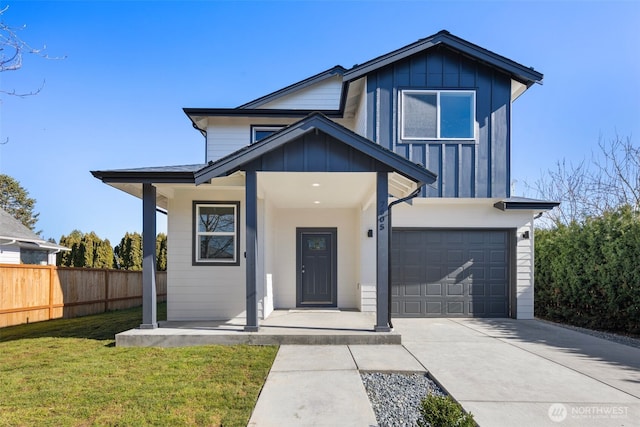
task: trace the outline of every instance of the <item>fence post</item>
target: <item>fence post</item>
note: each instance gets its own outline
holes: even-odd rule
[[[48,316],[48,320],[51,320],[53,318],[54,300],[54,270],[55,266],[49,266],[48,270],[49,274],[49,303]]]
[[[104,311],[107,312],[109,308],[109,300],[110,302],[109,295],[109,279],[110,271],[105,269],[104,271],[105,275],[105,297],[104,304],[105,308]]]

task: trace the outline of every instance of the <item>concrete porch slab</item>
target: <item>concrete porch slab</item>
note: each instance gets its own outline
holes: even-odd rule
[[[160,327],[155,329],[132,329],[116,335],[116,346],[129,347],[176,347],[206,345],[234,345],[238,344],[257,345],[364,345],[401,344],[401,335],[396,332],[374,332],[375,314],[352,311],[328,310],[276,310],[267,319],[260,321],[260,328],[258,332],[244,332],[245,318],[238,318],[222,321],[160,322]]]

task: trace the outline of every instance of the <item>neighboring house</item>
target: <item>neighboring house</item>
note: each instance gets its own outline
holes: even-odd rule
[[[466,316],[532,318],[534,313],[533,276],[533,217],[554,207],[557,203],[511,196],[511,104],[531,86],[542,81],[543,74],[443,31],[347,70],[338,66],[236,108],[184,108],[194,127],[206,138],[206,156],[203,164],[91,172],[94,176],[114,187],[143,199],[144,236],[155,236],[155,208],[168,211],[168,320],[225,319],[246,315],[246,331],[255,331],[274,308],[330,307],[376,312],[376,331],[389,330],[389,314],[400,317],[447,317]],[[145,305],[142,328],[156,328],[153,271],[155,237],[145,240]]]
[[[19,221],[2,209],[0,209],[0,264],[26,264],[49,265],[56,265],[56,254],[61,251],[69,250],[68,248],[46,241],[42,239]]]

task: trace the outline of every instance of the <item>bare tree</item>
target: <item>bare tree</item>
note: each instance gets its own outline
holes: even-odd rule
[[[599,152],[591,157],[590,161],[583,160],[576,165],[568,163],[564,159],[556,163],[554,168],[549,170],[529,188],[536,192],[538,197],[549,200],[560,201],[561,205],[545,215],[546,222],[568,224],[574,221],[580,222],[589,217],[601,215],[605,212],[623,205],[628,205],[635,209],[640,209],[640,146],[634,145],[630,137],[622,138],[617,135],[607,143],[601,136],[598,143]]]
[[[623,205],[629,205],[636,208],[640,208],[640,146],[634,146],[630,137],[623,139],[618,136],[607,144],[600,139],[599,144],[601,160],[595,163],[595,172],[593,176],[593,188],[602,210],[608,210]]]
[[[6,5],[0,12],[0,72],[11,71],[22,69],[24,56],[30,54],[39,56],[46,59],[64,59],[62,58],[54,58],[50,57],[45,53],[46,47],[38,48],[34,48],[26,42],[19,36],[19,32],[25,29],[26,25],[18,27],[13,27],[5,23],[3,19],[5,13],[10,8]],[[44,80],[39,88],[29,92],[21,93],[16,91],[15,89],[9,90],[0,89],[0,93],[20,97],[24,97],[38,94],[44,86]]]

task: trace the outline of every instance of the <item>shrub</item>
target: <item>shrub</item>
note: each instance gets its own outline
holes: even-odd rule
[[[640,213],[626,206],[597,217],[587,219],[584,223],[573,223],[567,226],[561,225],[549,230],[536,230],[535,241],[535,298],[536,316],[552,320],[589,328],[636,334],[640,333],[640,230]]]
[[[429,395],[421,401],[420,412],[421,416],[418,420],[419,427],[475,427],[476,424],[471,413],[465,413],[460,404],[454,401],[450,396]]]

